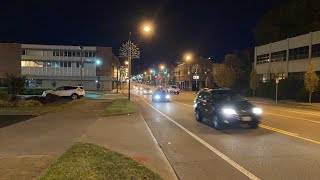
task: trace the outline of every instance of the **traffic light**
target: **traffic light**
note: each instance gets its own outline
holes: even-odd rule
[[[167,70],[164,70],[164,74],[166,75],[167,74]]]

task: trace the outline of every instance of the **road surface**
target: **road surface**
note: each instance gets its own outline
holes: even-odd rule
[[[320,175],[320,112],[313,110],[290,108],[282,107],[271,104],[257,104],[264,109],[261,126],[257,129],[251,129],[246,127],[230,128],[220,131],[215,130],[212,126],[212,122],[206,121],[200,123],[195,120],[194,116],[193,101],[196,95],[189,92],[183,93],[179,95],[172,95],[171,102],[165,103],[152,103],[150,95],[144,95],[140,92],[132,91],[133,95],[133,100],[137,102],[144,118],[172,166],[180,179],[291,179],[319,179]]]

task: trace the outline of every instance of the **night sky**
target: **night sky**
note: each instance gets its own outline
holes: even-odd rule
[[[213,0],[184,1],[180,0],[143,0],[139,1],[103,0],[88,0],[84,1],[76,0],[1,0],[0,11],[0,42],[36,43],[40,44],[81,45],[108,46],[113,47],[114,54],[118,55],[118,50],[123,42],[127,40],[129,31],[133,31],[133,40],[141,48],[141,59],[135,61],[135,72],[142,71],[153,64],[172,62],[181,59],[182,54],[187,51],[191,51],[200,56],[209,57],[217,61],[221,61],[224,55],[235,50],[241,50],[248,47],[253,47],[255,43],[253,29],[263,14],[273,7],[279,7],[284,0]],[[154,21],[156,28],[152,38],[144,38],[139,31],[140,22],[147,21]]]

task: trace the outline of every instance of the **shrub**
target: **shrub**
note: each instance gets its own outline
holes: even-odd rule
[[[305,89],[306,88],[301,88],[297,91],[296,96],[296,101],[301,102],[309,102],[309,98],[308,93]],[[320,92],[315,92],[313,95],[312,101],[315,102],[320,102]]]
[[[42,106],[42,103],[40,101],[34,100],[20,100],[16,102],[15,101],[15,106],[20,107],[37,107]]]
[[[6,83],[8,87],[7,90],[8,93],[15,96],[16,95],[20,94],[25,88],[25,84],[26,78],[25,76],[17,76],[12,74],[12,75],[7,74],[7,76]]]
[[[30,100],[36,100],[42,103],[43,104],[51,103],[56,101],[59,97],[59,96],[53,94],[49,94],[45,97],[40,96],[36,96],[28,98]]]
[[[48,89],[38,88],[27,88],[25,89],[21,92],[21,94],[26,95],[42,95],[42,93],[46,90]]]
[[[0,108],[9,107],[13,105],[8,101],[5,101],[0,99]]]
[[[0,100],[6,101],[10,101],[11,100],[11,96],[5,92],[4,91],[0,91]]]

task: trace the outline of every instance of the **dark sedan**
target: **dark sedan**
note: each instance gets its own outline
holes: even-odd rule
[[[202,121],[203,118],[207,119],[213,122],[214,127],[217,129],[221,129],[227,124],[247,124],[253,128],[257,128],[260,122],[260,118],[262,111],[260,108],[256,107],[247,100],[242,97],[238,94],[231,90],[227,89],[211,89],[209,90],[204,90],[199,92],[197,97],[194,102],[195,110],[195,116],[197,121]]]
[[[155,102],[166,102],[170,101],[170,95],[168,94],[163,90],[156,90],[152,95],[152,101]]]

